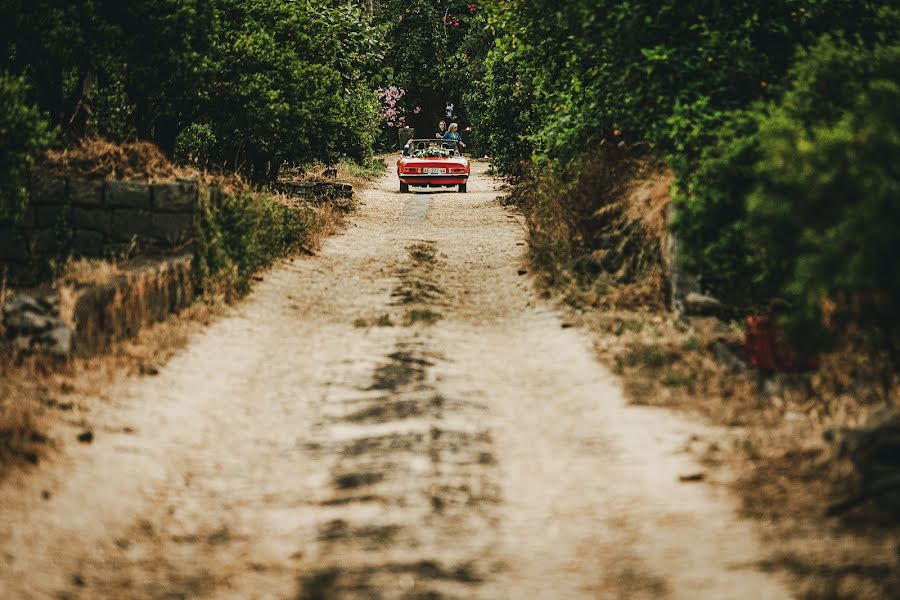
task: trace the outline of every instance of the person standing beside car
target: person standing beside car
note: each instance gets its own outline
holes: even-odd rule
[[[444,134],[443,139],[457,142],[458,145],[463,148],[467,146],[461,141],[461,136],[458,132],[458,123],[451,123],[448,131]]]

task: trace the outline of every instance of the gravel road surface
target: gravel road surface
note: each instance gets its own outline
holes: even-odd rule
[[[755,568],[761,549],[749,525],[735,518],[735,505],[725,490],[709,484],[679,482],[679,475],[700,470],[684,446],[703,427],[658,409],[627,406],[618,381],[595,359],[588,334],[565,326],[563,315],[538,297],[524,265],[524,220],[498,201],[499,185],[478,162],[467,194],[446,191],[399,194],[396,176],[389,173],[367,190],[346,231],[327,242],[318,256],[286,261],[268,273],[249,298],[201,334],[156,376],[127,380],[92,408],[93,444],[68,444],[57,458],[0,488],[0,598],[471,599],[787,599],[781,583]]]

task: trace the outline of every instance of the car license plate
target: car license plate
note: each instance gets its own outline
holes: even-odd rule
[[[427,175],[441,175],[446,174],[446,168],[429,168],[425,167],[427,168],[423,168],[423,173]]]

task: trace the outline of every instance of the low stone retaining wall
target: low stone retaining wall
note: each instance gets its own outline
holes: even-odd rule
[[[180,181],[172,183],[155,183],[44,177],[34,181],[30,190],[30,204],[22,222],[16,225],[0,223],[0,262],[15,263],[38,263],[51,257],[69,254],[88,257],[105,257],[173,249],[185,244],[193,237],[201,198],[221,194],[218,188],[193,181]]]
[[[169,183],[152,183],[136,181],[109,181],[78,178],[41,177],[34,180],[30,187],[30,202],[23,219],[17,224],[0,221],[0,265],[5,265],[17,280],[27,276],[48,263],[50,259],[70,256],[105,258],[172,252],[188,246],[199,227],[200,208],[209,202],[214,207],[220,205],[225,196],[220,187],[193,180],[185,180]],[[327,182],[282,183],[277,189],[293,197],[316,204],[331,203],[342,209],[352,208],[353,190],[352,185]]]
[[[52,293],[20,292],[8,299],[2,308],[2,328],[7,339],[16,351],[49,353],[61,356],[90,356],[105,351],[113,342],[134,336],[139,329],[189,305],[194,297],[193,240],[203,233],[206,211],[219,209],[228,198],[220,187],[190,180],[160,183],[45,177],[34,181],[30,188],[30,202],[24,218],[19,223],[0,222],[0,279],[6,273],[18,286],[33,286],[49,281],[50,263],[70,256],[120,259],[129,256],[163,256],[130,261],[116,267],[118,274],[100,283],[61,282]],[[352,208],[353,186],[338,183],[318,182],[286,184],[280,190],[295,198],[315,204],[331,203],[340,208]]]
[[[154,260],[145,260],[120,267],[119,273],[102,282],[88,283],[63,283],[58,289],[45,292],[22,292],[15,294],[5,302],[2,311],[6,337],[16,351],[28,353],[40,352],[62,357],[72,356],[88,357],[104,352],[114,342],[133,337],[143,327],[162,320],[188,306],[193,301],[192,256],[184,255]]]

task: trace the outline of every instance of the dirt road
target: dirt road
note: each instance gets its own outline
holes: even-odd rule
[[[700,427],[659,410],[626,406],[617,382],[593,357],[589,339],[536,297],[528,276],[520,274],[525,249],[522,219],[498,203],[496,184],[479,164],[467,195],[447,192],[400,195],[390,174],[364,193],[363,203],[346,232],[329,241],[318,256],[277,266],[245,302],[202,334],[155,377],[130,380],[93,408],[94,444],[68,446],[61,457],[0,489],[0,598],[215,598],[372,599],[787,598],[782,585],[754,569],[760,551],[749,526],[733,518],[734,505],[724,492],[704,483],[678,483],[678,475],[699,470],[682,447]]]

